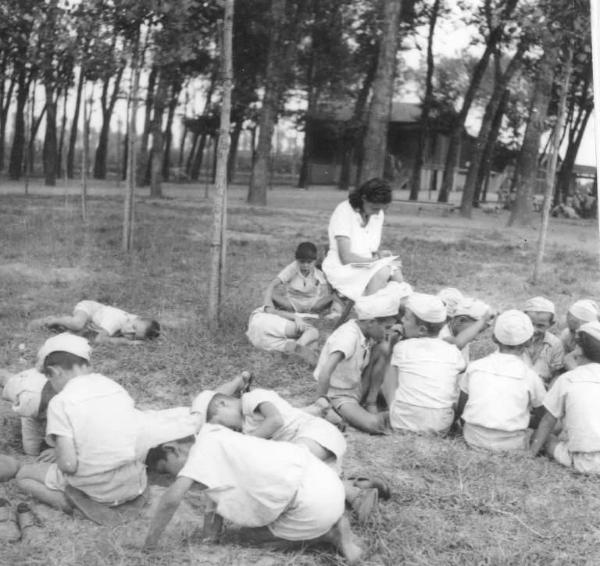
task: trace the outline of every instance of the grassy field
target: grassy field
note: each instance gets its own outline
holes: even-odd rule
[[[127,257],[120,250],[122,204],[112,195],[90,201],[90,222],[83,225],[75,196],[0,196],[0,365],[16,371],[30,366],[46,333],[26,330],[30,319],[71,310],[76,301],[87,298],[113,303],[135,313],[154,315],[163,322],[166,331],[157,342],[143,346],[99,347],[94,351],[93,366],[126,387],[141,407],[166,407],[188,403],[192,395],[248,367],[257,373],[259,385],[273,388],[297,404],[310,400],[316,388],[309,369],[300,362],[253,350],[244,335],[249,312],[259,304],[265,284],[291,259],[296,243],[310,238],[324,248],[328,214],[341,193],[279,191],[271,208],[250,208],[234,197],[229,212],[228,284],[221,331],[210,335],[204,323],[211,214],[210,202],[201,199],[150,201],[142,199],[138,207],[134,253]],[[484,454],[468,449],[460,439],[442,440],[400,434],[382,438],[348,431],[347,474],[382,474],[390,480],[394,494],[367,528],[355,529],[367,551],[365,565],[600,564],[600,495],[596,480],[578,477],[543,458]],[[544,275],[537,287],[528,282],[535,255],[536,229],[505,230],[506,216],[483,216],[471,222],[393,203],[386,227],[385,246],[400,251],[406,277],[418,290],[435,291],[444,286],[455,286],[504,310],[540,293],[553,299],[562,314],[576,297],[600,297],[597,263],[597,233],[593,222],[553,222]],[[110,531],[82,519],[73,519],[39,505],[35,508],[45,523],[44,534],[38,543],[0,546],[0,564],[57,565],[61,566],[214,564],[305,565],[344,563],[326,549],[286,552],[255,548],[230,529],[222,546],[202,545],[195,534],[201,518],[189,504],[180,510],[157,552],[147,555],[138,550],[151,510],[140,521]],[[16,454],[19,444],[18,421],[1,402],[2,450]],[[0,486],[0,494],[16,502],[22,498],[11,482]],[[476,356],[491,350],[489,335],[476,342]]]

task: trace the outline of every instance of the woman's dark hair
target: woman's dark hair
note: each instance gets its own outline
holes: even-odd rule
[[[363,211],[363,199],[371,203],[384,205],[390,203],[392,199],[392,193],[390,185],[385,180],[378,178],[374,178],[365,182],[349,194],[349,201],[352,208]]]

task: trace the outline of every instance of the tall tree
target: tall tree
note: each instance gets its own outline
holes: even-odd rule
[[[375,78],[373,84],[373,92],[367,120],[367,127],[363,145],[363,159],[360,178],[360,182],[376,177],[383,177],[384,168],[387,151],[387,135],[392,103],[394,81],[396,69],[396,58],[398,47],[398,27],[402,3],[401,0],[384,0],[381,42]]]
[[[492,0],[485,0],[484,7],[486,14],[485,20],[495,22],[486,39],[484,51],[473,71],[468,89],[464,94],[462,105],[453,123],[449,136],[448,150],[446,155],[443,178],[438,198],[439,202],[447,202],[449,193],[452,189],[457,162],[460,156],[461,140],[466,119],[490,59],[498,43],[503,37],[505,28],[519,0],[504,0],[501,4],[497,17],[488,16],[493,10]]]

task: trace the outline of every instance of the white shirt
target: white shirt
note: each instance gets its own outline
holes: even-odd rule
[[[600,364],[590,363],[565,373],[558,377],[546,395],[544,405],[551,414],[558,419],[562,419],[568,436],[568,448],[570,452],[593,452],[600,451]]]
[[[73,439],[77,451],[78,465],[76,475],[81,476],[94,474],[112,470],[135,460],[135,452],[138,428],[138,422],[133,400],[125,390],[114,381],[100,374],[86,374],[71,379],[59,393],[52,398],[48,406],[47,421],[47,441],[50,446],[55,446],[55,436],[62,436]]]
[[[87,313],[90,318],[88,325],[90,329],[95,331],[104,330],[111,336],[121,331],[123,327],[129,323],[134,316],[120,309],[94,301],[85,300],[79,303],[75,308],[77,310],[82,310]]]
[[[265,526],[273,522],[284,512],[295,496],[310,458],[314,458],[306,447],[286,442],[279,442],[243,435],[219,425],[205,424],[200,431],[179,476],[187,477],[207,487],[206,495],[217,504],[216,513],[241,526],[252,527]]]
[[[398,386],[395,393],[395,400],[406,404],[429,408],[451,408],[458,400],[458,376],[465,368],[465,363],[461,353],[456,346],[448,343],[440,338],[423,337],[404,340],[397,343],[394,348],[391,360],[391,365],[396,367],[398,372]]]
[[[263,389],[255,389],[250,392],[245,394],[241,397],[244,420],[243,425],[243,432],[247,434],[251,434],[263,423],[264,417],[257,410],[261,403],[267,402],[272,404],[279,412],[283,420],[283,424],[281,428],[276,431],[272,438],[273,440],[292,441],[297,438],[297,433],[301,426],[313,419],[318,418],[292,406],[275,392]]]
[[[317,365],[314,371],[314,377],[318,381],[321,371],[330,354],[340,351],[344,357],[333,370],[330,380],[330,387],[341,389],[353,389],[361,385],[362,373],[369,361],[370,346],[367,339],[363,334],[355,320],[350,320],[339,327],[330,335],[321,351]]]
[[[545,394],[544,385],[540,377],[517,355],[495,352],[479,360],[470,363],[460,382],[460,387],[469,397],[463,413],[463,418],[467,423],[487,428],[509,432],[520,431],[528,428],[531,408],[542,406]]]
[[[307,308],[311,307],[315,300],[327,294],[328,290],[328,285],[324,275],[319,269],[313,267],[308,275],[304,276],[299,270],[297,262],[294,261],[282,270],[277,277],[286,286],[289,297],[301,305],[305,304]]]
[[[363,225],[361,214],[353,209],[348,199],[337,205],[330,219],[328,228],[329,250],[325,260],[328,263],[336,263],[341,265],[336,237],[343,236],[350,239],[350,252],[370,258],[380,247],[384,218],[383,209],[377,214],[369,216],[367,224]]]

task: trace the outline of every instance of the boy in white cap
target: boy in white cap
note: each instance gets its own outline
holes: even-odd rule
[[[444,326],[440,332],[439,337],[452,344],[455,344],[461,351],[467,365],[470,360],[470,342],[474,340],[483,330],[485,330],[494,316],[494,312],[487,304],[480,300],[468,297],[464,297],[450,310],[446,304],[448,315],[448,323]]]
[[[547,387],[553,379],[564,367],[564,352],[561,340],[548,331],[555,322],[555,304],[543,297],[539,296],[528,300],[522,309],[530,318],[534,328],[533,338],[523,353],[523,358],[543,380]]]
[[[456,416],[464,419],[463,433],[465,441],[471,446],[495,451],[518,450],[524,451],[529,448],[531,410],[539,409],[542,405],[545,393],[544,385],[540,378],[522,359],[523,351],[533,335],[534,330],[530,318],[519,310],[509,310],[499,315],[494,326],[493,339],[500,350],[469,364],[460,382],[461,394]]]
[[[581,325],[588,322],[598,321],[600,312],[597,304],[591,300],[584,299],[577,301],[570,306],[567,313],[566,318],[567,327],[562,332],[560,336],[565,354],[569,354],[575,350],[577,346],[576,341],[576,334]]]
[[[57,393],[49,402],[47,413],[46,442],[55,448],[56,463],[24,464],[16,475],[19,488],[44,503],[71,512],[73,503],[78,506],[85,500],[112,506],[134,499],[143,492],[146,486],[146,473],[144,463],[135,457],[138,428],[133,400],[123,388],[111,379],[93,372],[89,365],[91,349],[87,339],[64,332],[47,340],[39,351],[38,358],[40,369]],[[92,510],[99,507],[91,504]]]
[[[545,413],[532,439],[531,452],[536,455],[543,449],[545,453],[563,465],[585,474],[600,474],[600,322],[594,321],[583,324],[578,331],[580,348],[589,362],[559,376],[546,395],[544,401]],[[552,434],[558,420],[562,420],[563,430],[566,440],[562,440]]]
[[[76,304],[72,315],[60,316],[51,316],[41,319],[41,323],[47,327],[80,333],[88,330],[96,333],[95,342],[100,343],[127,344],[134,344],[144,340],[151,340],[157,338],[160,334],[160,324],[155,320],[132,314],[112,306],[89,300],[84,300]]]
[[[193,403],[191,410],[192,414],[202,414],[210,402],[212,411],[207,417],[207,422],[224,426],[252,436],[279,441],[293,442],[306,446],[315,457],[329,465],[340,475],[343,455],[346,451],[346,441],[340,431],[332,424],[299,408],[294,407],[273,391],[257,388],[243,395],[239,398],[210,391],[203,391]],[[365,522],[377,503],[378,491],[374,487],[378,484],[384,496],[389,496],[384,485],[378,479],[374,483],[363,477],[362,486],[372,489],[363,491],[352,481],[344,481],[346,500],[357,511],[360,522]]]
[[[384,434],[388,426],[388,413],[376,411],[376,402],[385,374],[387,363],[387,353],[384,349],[378,350],[373,346],[384,341],[386,332],[396,321],[400,306],[402,283],[393,282],[392,286],[375,294],[359,297],[354,306],[358,318],[350,320],[343,324],[330,335],[323,347],[313,375],[317,381],[317,400],[324,397],[338,413],[351,425],[360,430],[374,434]]]
[[[210,534],[218,540],[223,518],[243,527],[262,528],[254,533],[257,539],[272,538],[298,542],[329,542],[339,550],[350,564],[358,563],[362,551],[354,541],[348,521],[344,515],[344,487],[335,472],[311,453],[305,446],[288,442],[275,442],[261,438],[243,435],[220,425],[202,422],[213,410],[212,403],[216,403],[215,394],[203,393],[194,404],[202,426],[196,439],[187,439],[151,450],[147,459],[148,468],[178,476],[160,500],[145,540],[145,549],[156,547],[159,538],[189,489],[195,486],[203,490],[214,505],[214,510],[205,515],[205,534]]]
[[[391,361],[391,367],[387,374],[383,390],[390,409],[390,422],[392,429],[428,433],[447,434],[454,420],[454,409],[458,399],[458,376],[465,368],[466,364],[458,348],[439,337],[440,330],[446,322],[447,310],[441,299],[433,295],[415,293],[408,298],[402,319],[403,339],[394,346]]]

